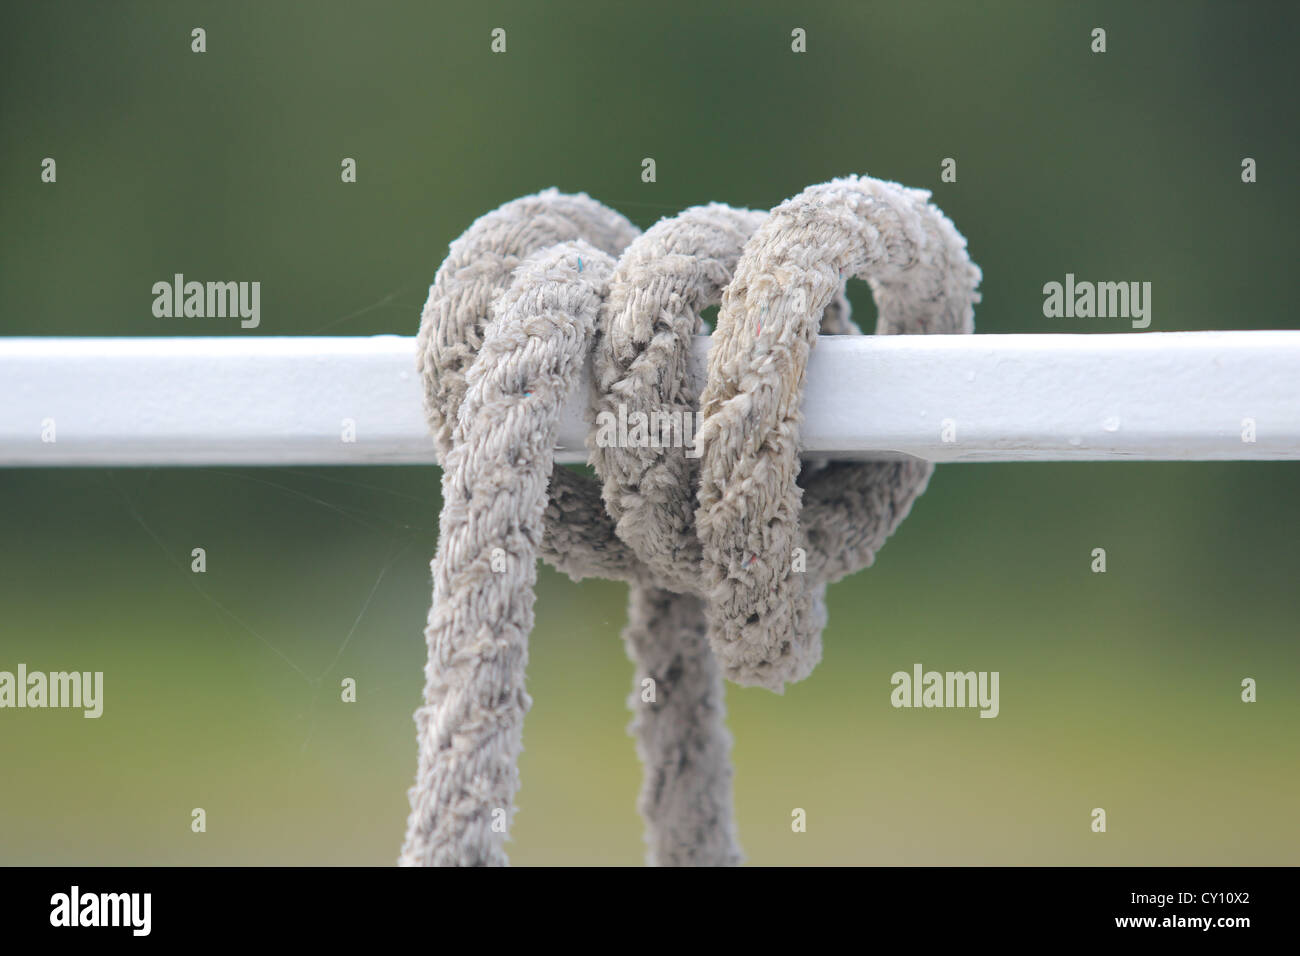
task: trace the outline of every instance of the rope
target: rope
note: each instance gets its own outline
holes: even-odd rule
[[[878,305],[877,334],[970,332],[979,274],[954,227],[919,190],[853,176],[810,188],[767,214],[710,204],[661,221],[644,233],[593,199],[550,190],[509,203],[477,220],[451,247],[430,288],[417,343],[427,414],[443,470],[443,509],[433,575],[424,702],[417,712],[419,761],[402,865],[501,865],[513,815],[523,718],[531,703],[524,685],[538,555],[576,580],[598,575],[631,585],[624,642],[637,670],[630,706],[644,780],[638,806],[645,820],[648,863],[666,865],[729,865],[742,861],[732,814],[731,739],[724,725],[723,679],[777,690],[810,674],[819,657],[826,585],[867,566],[927,484],[933,466],[917,461],[799,465],[799,411],[808,353],[821,334],[858,334],[842,291],[847,277],[866,278]],[[686,360],[704,308],[720,303],[694,458],[687,447],[606,444],[589,435],[588,446],[597,481],[554,464],[559,412],[588,355],[593,358],[591,415],[694,415],[697,406]]]

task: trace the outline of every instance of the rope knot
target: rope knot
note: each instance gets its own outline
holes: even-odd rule
[[[848,277],[867,280],[878,308],[877,334],[969,333],[980,276],[959,233],[922,191],[859,176],[814,186],[765,214],[716,204],[694,207],[641,233],[625,218],[588,197],[549,190],[508,203],[477,220],[451,247],[430,288],[417,343],[426,410],[443,470],[443,505],[426,642],[429,648],[424,705],[416,712],[421,757],[402,862],[409,864],[503,864],[527,695],[523,689],[538,555],[576,580],[595,575],[631,584],[626,644],[637,669],[633,730],[647,772],[639,806],[647,821],[650,863],[739,863],[731,811],[730,739],[723,725],[722,679],[775,690],[807,676],[820,658],[826,585],[867,566],[929,481],[933,466],[923,461],[831,462],[800,469],[800,408],[808,356],[819,334],[858,334],[843,289]],[[636,423],[613,442],[594,426],[586,441],[596,480],[553,464],[559,412],[589,356],[592,369],[591,422]],[[702,391],[691,376],[689,358],[703,309],[719,305]],[[483,558],[496,550],[515,557],[498,569]],[[699,416],[689,444],[678,439]],[[638,693],[645,680],[659,693]]]

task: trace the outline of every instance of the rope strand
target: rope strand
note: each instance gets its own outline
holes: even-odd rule
[[[777,690],[808,675],[820,657],[826,584],[866,567],[924,489],[933,469],[927,462],[825,463],[800,472],[798,430],[807,354],[820,334],[857,334],[843,290],[847,277],[867,278],[878,306],[877,334],[970,332],[979,275],[959,234],[922,191],[853,176],[809,189],[768,214],[713,204],[690,209],[640,234],[627,220],[588,197],[548,191],[506,204],[476,221],[452,246],[430,289],[418,340],[427,414],[443,468],[444,503],[433,576],[424,703],[416,712],[420,758],[401,863],[408,865],[502,865],[514,808],[523,718],[530,704],[524,681],[538,555],[576,580],[595,575],[630,583],[625,645],[636,669],[630,707],[644,778],[638,806],[646,822],[647,861],[659,865],[732,865],[742,860],[732,812],[731,738],[724,725],[723,679]],[[682,423],[701,410],[694,450],[684,441],[604,442],[595,429],[587,443],[598,481],[553,464],[557,416],[589,352],[594,365],[591,416]],[[687,368],[702,309],[721,303],[706,386],[698,398]]]

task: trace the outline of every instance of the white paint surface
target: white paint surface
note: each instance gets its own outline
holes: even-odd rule
[[[823,337],[811,354],[805,400],[804,449],[809,456],[868,457],[902,453],[936,461],[1203,460],[1300,459],[1300,331],[1029,335]],[[395,336],[270,338],[249,335],[218,338],[0,338],[0,466],[240,464],[244,465],[429,463],[435,459],[424,421],[412,338]],[[560,431],[560,461],[585,461],[584,384],[569,402]],[[709,339],[696,341],[695,371],[701,375]],[[1242,441],[1243,419],[1255,420],[1256,442]],[[355,421],[356,443],[342,441],[343,419]],[[55,442],[42,442],[42,422],[55,423]],[[956,442],[942,441],[944,419],[954,425]]]

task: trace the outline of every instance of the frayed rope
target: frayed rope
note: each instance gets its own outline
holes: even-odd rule
[[[644,779],[639,801],[651,865],[732,865],[743,860],[732,815],[731,739],[724,725],[723,680],[775,690],[808,676],[820,658],[827,584],[867,567],[930,480],[928,461],[833,462],[800,470],[798,431],[807,358],[819,334],[862,334],[851,320],[843,283],[854,276],[868,281],[878,308],[877,334],[971,333],[980,273],[967,256],[965,240],[922,191],[861,176],[811,187],[767,213],[707,204],[661,221],[642,234],[624,217],[586,196],[548,191],[516,200],[478,219],[451,247],[431,286],[417,341],[426,411],[443,471],[443,507],[433,575],[424,702],[416,713],[420,757],[401,862],[405,865],[503,865],[516,792],[524,716],[530,705],[525,678],[538,555],[575,580],[595,576],[627,581],[631,589],[624,643],[637,669],[630,704]],[[591,417],[701,415],[694,448],[587,440],[597,482],[553,463],[560,410],[590,354],[593,368]],[[695,396],[688,371],[689,343],[702,329],[700,311],[720,304],[703,394]]]

